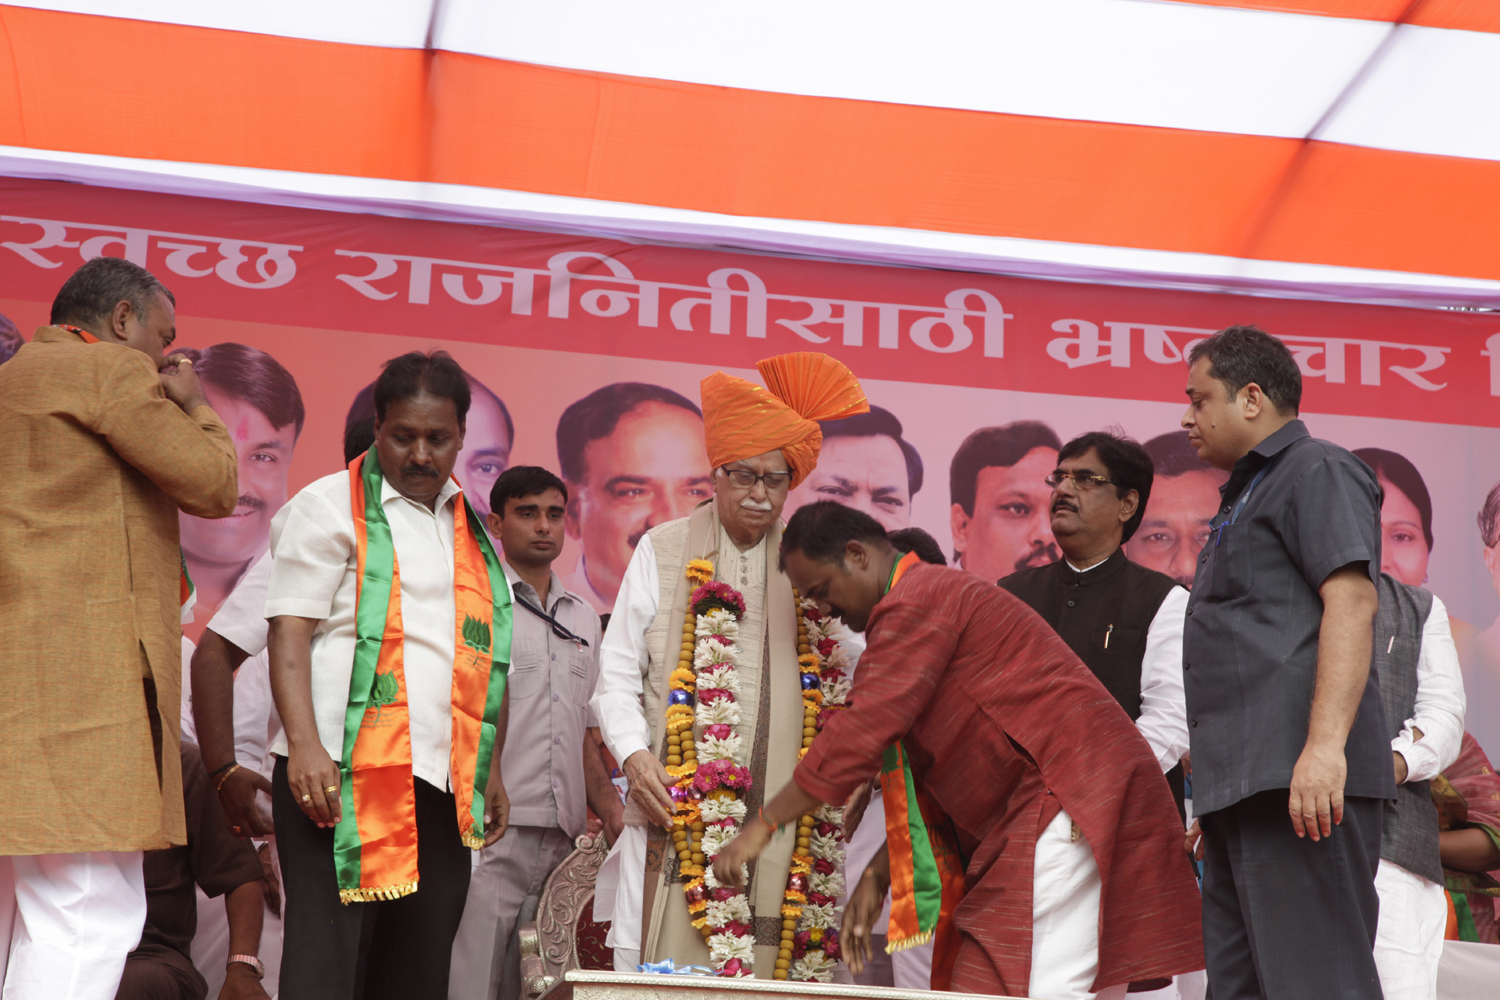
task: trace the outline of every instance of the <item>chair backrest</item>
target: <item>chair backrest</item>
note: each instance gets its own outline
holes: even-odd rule
[[[598,955],[579,956],[579,926],[592,922],[592,904],[597,874],[609,850],[603,834],[592,836],[586,833],[575,840],[575,850],[562,861],[544,884],[534,923],[521,927],[520,948],[523,956],[533,956],[541,961],[539,970],[534,962],[522,962],[532,968],[522,970],[523,986],[528,995],[536,996],[561,979],[566,971],[584,966],[597,967]]]

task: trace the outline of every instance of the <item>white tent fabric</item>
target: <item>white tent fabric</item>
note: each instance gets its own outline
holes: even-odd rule
[[[234,33],[336,46],[341,54],[398,50],[439,57],[431,67],[407,70],[430,104],[477,134],[491,135],[483,116],[464,124],[465,99],[487,115],[511,101],[544,103],[548,81],[585,75],[605,88],[626,80],[648,96],[599,105],[628,133],[632,114],[659,127],[651,83],[724,104],[790,96],[829,120],[914,121],[933,130],[998,127],[1026,130],[1026,139],[995,141],[993,190],[979,176],[963,198],[1022,203],[991,221],[937,193],[938,212],[822,204],[802,195],[795,164],[755,206],[732,190],[636,193],[640,185],[610,183],[627,167],[649,177],[653,171],[593,152],[586,184],[532,185],[474,164],[415,178],[385,167],[309,171],[265,141],[266,154],[229,163],[189,149],[167,157],[26,138],[31,128],[0,129],[0,166],[6,173],[359,211],[593,231],[627,237],[1065,278],[1413,304],[1488,305],[1500,300],[1500,265],[1483,249],[1459,250],[1448,236],[1434,253],[1360,250],[1370,242],[1354,231],[1345,252],[1339,231],[1302,242],[1284,231],[1318,212],[1318,192],[1338,189],[1339,169],[1360,172],[1360,193],[1337,210],[1356,219],[1388,213],[1398,226],[1422,227],[1424,212],[1463,234],[1460,189],[1484,192],[1500,151],[1500,16],[1463,3],[1326,0],[1281,3],[1130,0],[933,0],[920,6],[888,0],[767,0],[752,7],[653,0],[582,0],[564,5],[501,0],[333,0],[200,3],[193,0],[55,0],[0,6],[0,13],[26,8],[85,19],[124,19],[195,30],[162,35],[167,46],[203,38],[253,61],[262,50]],[[1141,177],[1181,167],[1181,143],[1191,144],[1200,178],[1225,166],[1225,215],[1202,240],[1162,229],[1163,214],[1203,215],[1215,183],[1176,204],[1169,184],[1129,218]],[[567,70],[524,92],[510,82],[482,94],[442,89],[446,67]],[[1105,128],[1097,156],[1122,158],[1117,182],[1108,163],[1092,165],[1089,184],[1118,183],[1097,207],[1075,205],[1076,177],[1050,184],[1049,170],[1094,153],[1088,137]],[[533,145],[525,128],[495,142],[521,160],[596,141],[607,126],[569,119],[558,143]],[[870,135],[868,124],[789,145],[784,156],[859,160]],[[944,167],[945,148],[932,152],[938,163],[910,165],[914,180],[964,185],[986,159]],[[678,122],[685,149],[715,143],[711,123],[685,116]],[[22,80],[13,99],[22,109],[63,98],[33,94]],[[880,170],[891,151],[870,147],[868,165]],[[1037,190],[1008,189],[1012,168]],[[1372,158],[1379,152],[1417,154],[1417,161]],[[302,61],[330,49],[297,50]]]

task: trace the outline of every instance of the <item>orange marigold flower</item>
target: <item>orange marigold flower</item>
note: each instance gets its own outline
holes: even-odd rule
[[[712,581],[714,573],[714,565],[710,560],[702,559],[694,559],[687,564],[685,575],[690,581],[701,584]]]

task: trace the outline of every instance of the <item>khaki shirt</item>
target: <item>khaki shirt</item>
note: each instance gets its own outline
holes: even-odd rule
[[[546,621],[522,607],[513,607],[513,633],[507,687],[510,702],[506,738],[501,760],[503,780],[511,806],[511,825],[560,828],[572,838],[585,831],[587,802],[583,762],[587,729],[598,725],[588,704],[598,676],[599,618],[585,598],[565,588],[554,572],[549,585],[547,612],[568,630],[588,641],[588,647],[558,637]],[[541,607],[536,591],[505,564],[514,603],[527,602],[533,607]]]

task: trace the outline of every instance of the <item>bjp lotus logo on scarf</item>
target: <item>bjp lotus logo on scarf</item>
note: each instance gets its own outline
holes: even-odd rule
[[[399,693],[399,683],[392,669],[382,673],[377,672],[374,677],[369,701],[361,728],[377,728],[390,723],[382,723],[383,708],[396,701]],[[375,716],[371,719],[371,711]]]
[[[471,665],[477,669],[489,672],[491,665],[491,649],[492,639],[490,623],[466,614],[461,629],[464,645],[475,651],[472,657]]]

